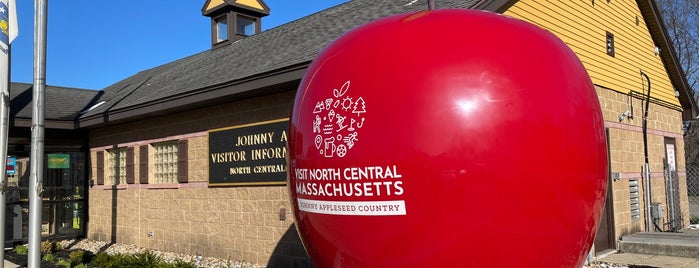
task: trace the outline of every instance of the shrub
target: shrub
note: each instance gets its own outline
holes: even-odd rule
[[[125,256],[120,254],[112,255],[102,252],[98,253],[97,253],[93,259],[92,263],[95,267],[104,268],[108,268],[119,267],[120,261],[120,260]]]
[[[128,263],[124,263],[125,266],[132,265],[136,267],[155,267],[162,262],[162,258],[150,251],[147,250],[142,252],[137,253],[127,258]]]
[[[69,253],[69,259],[72,264],[89,263],[92,257],[92,253],[88,251],[80,250],[76,250]]]
[[[56,263],[57,265],[62,266],[67,268],[71,268],[72,266],[73,265],[69,261],[65,259],[59,258],[57,262]]]
[[[78,264],[72,267],[75,268],[86,268],[88,267],[87,264],[81,263],[79,264]]]
[[[40,246],[40,250],[43,256],[44,255],[45,255],[53,253],[56,247],[54,242],[53,242],[46,240],[47,241],[42,241]]]
[[[28,253],[28,249],[27,245],[16,245],[14,249],[15,253],[17,253],[19,255],[27,255]]]
[[[178,259],[173,263],[167,263],[158,255],[150,251],[145,251],[131,255],[125,255],[121,254],[109,255],[103,252],[96,254],[92,259],[91,263],[93,267],[105,268],[126,267],[142,267],[165,268],[196,268],[197,266],[192,263],[186,262]]]
[[[55,258],[52,253],[48,253],[43,255],[42,260],[52,263],[55,261]]]
[[[699,216],[691,216],[690,219],[690,224],[699,224]]]

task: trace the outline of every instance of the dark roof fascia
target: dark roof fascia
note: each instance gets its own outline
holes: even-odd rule
[[[56,129],[73,130],[77,129],[77,125],[75,121],[53,120],[44,120],[44,128],[49,129]],[[32,128],[32,118],[13,118],[11,124],[14,127],[23,127]]]
[[[275,86],[282,85],[286,85],[291,82],[297,82],[301,80],[311,62],[311,61],[310,61],[246,78],[215,85],[181,94],[169,96],[165,98],[140,105],[127,107],[122,109],[109,110],[105,113],[101,113],[81,118],[77,124],[79,128],[95,126],[97,125],[102,126],[129,120],[130,119],[175,112],[238,99],[281,91],[289,89],[287,88],[275,88]],[[261,90],[266,88],[269,89],[267,91]]]
[[[474,9],[490,11],[500,13],[502,13],[514,4],[518,0],[483,0],[475,4],[472,8]]]
[[[637,0],[637,3],[640,8],[642,15],[654,42],[661,50],[660,55],[672,82],[675,88],[679,93],[678,100],[685,111],[683,114],[684,120],[688,120],[696,118],[698,114],[697,104],[684,72],[681,67],[680,62],[666,28],[659,10],[654,0]]]

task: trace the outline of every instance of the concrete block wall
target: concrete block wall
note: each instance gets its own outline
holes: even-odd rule
[[[134,147],[135,183],[126,185],[97,185],[90,190],[89,202],[89,218],[87,236],[91,239],[129,244],[152,249],[215,257],[264,265],[283,264],[306,268],[310,263],[296,232],[286,186],[240,187],[208,187],[208,130],[289,117],[295,92],[289,91],[283,93],[237,101],[146,120],[92,130],[90,139],[92,174],[96,172],[96,153],[115,147]],[[186,138],[188,150],[188,182],[173,184],[140,184],[140,146],[158,142]]]
[[[609,193],[613,194],[615,231],[617,238],[627,234],[645,230],[646,226],[646,202],[645,198],[646,188],[643,183],[644,151],[642,128],[642,100],[635,98],[631,98],[626,94],[597,86],[596,88],[605,121],[605,125],[609,131],[609,139],[611,172],[617,174],[619,179],[612,181],[612,188]],[[661,202],[665,216],[659,225],[664,225],[667,221],[668,207],[666,192],[663,160],[665,156],[665,138],[671,138],[675,141],[676,163],[678,172],[680,209],[683,221],[682,226],[686,226],[689,221],[688,201],[687,196],[683,133],[681,112],[655,103],[650,103],[647,128],[647,137],[650,173],[651,173],[651,202]],[[629,179],[638,179],[641,210],[641,219],[637,221],[631,221]],[[619,115],[628,110],[633,112],[633,119],[626,118],[619,122]]]

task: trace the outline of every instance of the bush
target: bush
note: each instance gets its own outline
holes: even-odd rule
[[[42,260],[46,261],[47,262],[53,263],[55,260],[55,258],[52,253],[47,253],[49,254],[44,254],[42,258]]]
[[[28,253],[28,249],[27,245],[16,245],[14,249],[15,253],[17,253],[19,255],[27,255]]]
[[[123,254],[110,255],[106,253],[102,252],[99,253],[94,256],[92,263],[95,267],[104,268],[108,268],[119,267],[120,261],[124,256]]]
[[[92,258],[91,266],[102,268],[129,267],[142,267],[165,268],[197,268],[194,264],[180,260],[177,260],[173,263],[166,263],[161,257],[150,251],[146,251],[132,255],[125,255],[121,254],[109,255],[103,252],[99,253]]]
[[[146,250],[147,251],[140,252],[133,255],[129,258],[126,258],[129,263],[124,263],[125,266],[132,265],[136,267],[155,267],[159,264],[163,262],[162,258],[150,251]]]
[[[43,256],[44,255],[45,255],[53,253],[56,248],[55,243],[47,240],[46,241],[42,241],[40,246],[40,250]]]
[[[75,265],[83,263],[88,263],[91,261],[92,257],[92,253],[88,251],[80,250],[75,250],[69,253],[69,257],[70,263],[74,264]]]
[[[67,268],[71,268],[72,266],[72,265],[69,260],[59,258],[57,262],[56,263],[57,265],[62,266]]]
[[[690,219],[690,223],[693,224],[699,224],[699,216],[691,216]]]

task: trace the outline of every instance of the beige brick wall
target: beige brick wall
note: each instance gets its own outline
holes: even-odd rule
[[[645,192],[642,173],[645,161],[642,128],[642,103],[640,99],[631,98],[626,94],[603,88],[596,87],[605,121],[609,131],[611,166],[612,173],[620,174],[621,179],[613,181],[610,191],[613,195],[614,205],[614,211],[615,233],[618,238],[626,234],[645,230],[646,225]],[[686,184],[684,147],[681,112],[651,102],[649,109],[648,120],[648,142],[649,166],[651,173],[651,184],[652,202],[661,202],[663,207],[664,218],[659,225],[667,223],[668,207],[663,170],[663,160],[665,156],[664,137],[674,138],[675,144],[677,166],[679,177],[679,187],[681,211],[683,221],[682,226],[687,226],[689,218],[688,203],[686,192]],[[631,221],[629,183],[629,178],[637,178],[641,185],[640,190],[641,219],[635,222]],[[618,120],[620,114],[628,110],[633,112],[633,119]]]
[[[92,239],[125,243],[153,249],[191,254],[200,253],[204,255],[262,264],[266,264],[275,258],[282,259],[289,263],[307,263],[293,225],[293,218],[290,212],[288,193],[285,186],[268,187],[203,188],[185,189],[151,189],[97,190],[91,191],[90,217],[88,238]],[[285,220],[280,220],[280,209],[286,209]]]
[[[200,254],[233,260],[265,264],[283,263],[287,265],[308,266],[309,262],[294,227],[286,186],[248,187],[228,187],[208,188],[208,130],[219,128],[289,117],[294,95],[292,91],[203,108],[142,121],[92,130],[90,138],[92,174],[96,172],[96,152],[113,146],[124,147],[134,147],[134,171],[136,183],[125,187],[95,186],[90,192],[88,238],[136,245],[141,247],[190,254]],[[139,146],[172,139],[188,139],[188,173],[189,183],[175,185],[139,184]],[[280,220],[280,210],[284,210],[284,220]],[[154,236],[148,237],[150,231]]]

